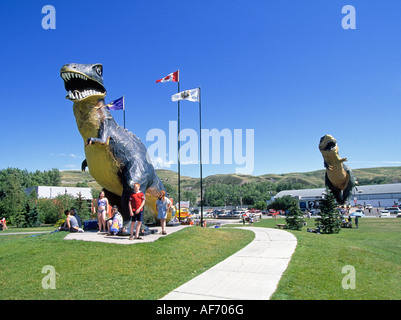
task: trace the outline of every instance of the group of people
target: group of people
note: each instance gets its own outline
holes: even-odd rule
[[[129,240],[140,240],[144,239],[140,235],[140,231],[143,219],[143,214],[144,206],[146,201],[144,193],[140,191],[140,185],[136,182],[133,186],[133,191],[129,198],[128,205],[130,216],[131,227]],[[99,232],[105,231],[109,236],[113,231],[115,235],[122,226],[122,217],[118,210],[117,206],[113,206],[112,211],[112,218],[106,220],[106,213],[108,210],[109,202],[102,190],[97,201],[97,213]],[[166,229],[166,224],[167,214],[172,204],[170,200],[166,196],[165,191],[161,191],[159,197],[156,202],[156,207],[158,211],[157,217],[160,221],[161,227],[162,228],[161,232],[164,236],[167,234]]]
[[[80,232],[84,231],[82,229],[82,223],[80,218],[77,214],[76,209],[72,206],[70,210],[65,210],[64,213],[66,217],[66,219],[64,223],[58,228],[58,231]]]
[[[352,217],[350,216],[349,215],[347,219],[343,218],[341,222],[341,227],[344,228],[352,228]],[[359,221],[358,216],[355,216],[355,227],[358,228],[359,226]]]

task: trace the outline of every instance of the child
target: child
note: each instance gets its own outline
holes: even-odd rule
[[[139,236],[140,228],[142,223],[143,213],[143,209],[145,202],[145,195],[139,190],[141,186],[137,183],[135,183],[134,186],[134,191],[131,195],[129,199],[128,206],[129,206],[131,226],[130,231],[130,236],[129,240],[137,239],[142,241],[142,237]],[[133,234],[135,222],[136,222],[135,238],[133,238]]]

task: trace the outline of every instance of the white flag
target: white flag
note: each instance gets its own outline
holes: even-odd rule
[[[186,100],[194,102],[198,102],[199,100],[199,88],[195,88],[197,89],[194,89],[183,91],[173,95],[171,96],[172,101]]]

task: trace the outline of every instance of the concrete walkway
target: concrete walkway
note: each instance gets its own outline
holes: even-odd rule
[[[249,228],[244,227],[240,229],[250,230],[256,233],[255,239],[249,245],[205,272],[181,286],[177,288],[162,298],[162,300],[223,300],[227,299],[244,300],[268,300],[275,291],[279,281],[289,262],[297,244],[296,237],[287,231],[268,228],[249,227]]]
[[[227,300],[231,299],[238,300],[268,300],[275,291],[279,281],[289,262],[297,244],[296,237],[287,231],[269,228],[251,227],[240,227],[241,229],[253,231],[256,238],[247,246],[190,281],[177,288],[165,296],[161,300]],[[70,240],[78,240],[122,244],[132,244],[156,241],[158,239],[165,236],[160,234],[160,227],[154,227],[150,229],[157,229],[157,233],[144,236],[142,240],[128,240],[129,236],[107,236],[103,233],[92,232],[76,233],[70,233],[63,239]],[[167,228],[167,234],[176,232],[188,226],[179,225]]]

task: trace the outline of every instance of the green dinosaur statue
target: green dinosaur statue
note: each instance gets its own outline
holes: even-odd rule
[[[103,82],[103,66],[99,64],[77,64],[73,63],[64,65],[60,70],[60,74],[63,79],[67,94],[66,98],[74,102],[73,109],[79,132],[83,138],[86,158],[81,166],[84,171],[87,165],[91,175],[104,189],[109,202],[118,206],[125,222],[130,218],[128,203],[135,182],[140,184],[140,191],[146,195],[146,204],[157,221],[156,201],[164,187],[156,173],[143,143],[132,133],[118,125],[112,116],[104,101],[106,91]],[[171,220],[171,209],[167,216],[167,221]]]
[[[325,185],[331,190],[337,201],[341,205],[348,201],[352,193],[352,189],[355,185],[355,179],[352,172],[343,162],[347,161],[347,158],[340,158],[338,152],[339,148],[336,139],[330,135],[325,135],[320,140],[319,149],[324,159],[324,167],[326,168],[325,181]]]

